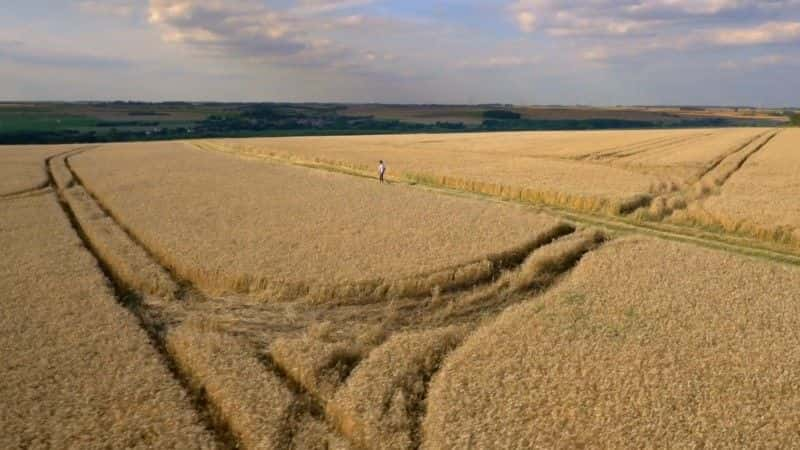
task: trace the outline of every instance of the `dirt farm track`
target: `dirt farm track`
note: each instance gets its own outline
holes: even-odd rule
[[[447,449],[706,447],[800,447],[800,131],[788,127],[661,130],[483,133],[338,137],[259,138],[88,145],[0,147],[0,350],[0,448]],[[387,184],[376,181],[378,159],[387,162]]]

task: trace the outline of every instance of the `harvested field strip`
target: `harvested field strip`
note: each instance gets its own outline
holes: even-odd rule
[[[397,334],[369,354],[368,358],[361,362],[344,385],[326,406],[327,415],[345,437],[358,447],[367,449],[374,448],[401,450],[418,448],[420,443],[419,424],[425,412],[425,399],[429,380],[438,369],[445,356],[461,342],[467,331],[465,327],[450,327],[441,329]]]
[[[164,448],[217,448],[214,436],[203,426],[202,415],[194,410],[185,392],[162,363],[161,355],[150,345],[147,333],[138,326],[135,316],[115,302],[114,294],[90,253],[83,246],[63,214],[55,194],[7,201],[0,210],[0,239],[5,257],[0,259],[0,286],[3,296],[0,318],[0,375],[3,379],[0,388],[0,448],[128,448],[141,447]]]
[[[195,329],[190,325],[184,325],[169,333],[166,340],[167,348],[190,379],[191,386],[210,402],[217,422],[229,429],[245,449],[287,449],[291,443],[297,406],[294,395],[282,380],[265,368],[254,353],[249,352],[244,344],[230,337],[217,333]]]
[[[124,306],[138,319],[140,327],[149,335],[150,342],[160,354],[164,364],[183,388],[190,392],[187,378],[180,370],[165,345],[164,336],[160,333],[164,328],[163,324],[155,322],[141,307],[148,302],[144,302],[141,294],[119,283],[115,274],[122,271],[113,267],[112,263],[102,257],[103,252],[96,247],[81,224],[70,202],[66,191],[56,189],[58,200],[62,210],[69,220],[72,228],[82,241],[84,246],[92,255],[108,281],[110,281],[117,301]],[[206,428],[213,436],[209,448],[238,448],[237,444],[231,440],[230,434],[223,424],[209,422],[211,406],[203,398],[196,396],[191,396],[191,402],[199,416],[206,422]],[[60,170],[61,182],[73,183],[72,173],[66,163],[66,158],[54,158],[47,159],[47,173],[52,185],[57,186],[56,177],[52,167],[61,167],[67,171]],[[91,209],[85,202],[84,207]],[[119,232],[113,228],[112,233]],[[78,187],[73,185],[71,189]],[[85,195],[84,199],[90,198]],[[155,303],[159,302],[158,298]]]

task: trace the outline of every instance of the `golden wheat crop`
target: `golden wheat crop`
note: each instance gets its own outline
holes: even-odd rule
[[[617,448],[714,446],[791,447],[799,445],[800,395],[796,388],[800,374],[800,302],[800,270],[672,242],[633,237],[613,242],[587,255],[561,285],[541,297],[511,308],[475,333],[449,357],[431,383],[423,427],[423,448],[504,448],[601,446]]]
[[[800,142],[800,130],[786,129],[750,158],[726,181],[719,193],[708,198],[688,213],[690,219],[694,219],[703,224],[720,226],[728,231],[739,232],[766,239],[792,242],[800,245],[800,184],[797,177],[800,172],[800,153],[797,149]]]
[[[83,188],[79,186],[73,186],[63,191],[64,197],[69,204],[77,220],[90,243],[99,256],[110,265],[114,276],[122,285],[143,293],[156,295],[169,299],[173,298],[178,289],[177,285],[163,268],[153,261],[147,253],[133,241],[129,237],[118,225],[97,206]]]
[[[368,298],[419,294],[437,287],[447,289],[493,277],[497,262],[541,244],[543,237],[555,237],[571,230],[552,218],[511,205],[495,205],[477,200],[433,194],[402,185],[382,185],[368,180],[301,168],[243,160],[226,155],[200,151],[177,144],[133,144],[86,152],[71,159],[72,166],[90,191],[167,266],[209,291],[245,292],[267,299],[305,297],[323,301],[335,298]]]
[[[283,449],[291,442],[291,435],[287,432],[292,429],[294,397],[291,391],[274,373],[270,372],[244,344],[234,338],[205,329],[190,322],[168,333],[167,348],[190,378],[194,388],[204,393],[214,406],[218,422],[227,424],[231,431],[246,448],[261,449]]]
[[[664,190],[662,194],[653,198],[649,205],[641,208],[634,213],[634,218],[648,220],[661,220],[667,216],[673,222],[686,214],[685,208],[694,209],[701,204],[705,197],[718,192],[720,187],[740,168],[742,164],[756,152],[773,139],[776,134],[776,130],[768,130],[752,136],[747,136],[744,141],[737,144],[708,162],[695,174],[675,185],[673,189]]]
[[[54,145],[50,146],[0,146],[0,196],[5,196],[45,187],[48,181],[45,163],[46,158],[73,149],[75,145]]]
[[[679,184],[690,182],[706,170],[716,160],[740,148],[757,137],[766,133],[769,129],[757,128],[732,128],[728,129],[712,129],[696,130],[691,134],[677,137],[669,141],[650,144],[642,148],[627,152],[621,152],[612,162],[631,168],[643,170]]]
[[[216,147],[242,154],[271,155],[303,163],[320,163],[344,168],[371,175],[378,158],[388,162],[388,177],[398,179],[518,200],[590,211],[618,211],[628,207],[658,181],[656,177],[608,166],[537,154],[531,156],[510,154],[498,149],[526,142],[513,134],[492,135],[493,141],[481,139],[476,142],[450,142],[449,136],[426,136],[437,144],[434,148],[425,145],[424,135],[411,142],[407,136],[386,137],[371,143],[363,137],[331,138],[327,144],[318,141],[295,139],[230,141]],[[491,144],[487,149],[480,146]]]
[[[378,159],[388,161],[390,177],[513,199],[588,211],[629,212],[647,201],[647,194],[659,193],[690,178],[716,157],[749,136],[757,135],[761,129],[713,129],[709,130],[655,130],[566,132],[536,132],[430,135],[216,140],[197,144],[244,155],[269,156],[303,163],[328,165],[371,175]]]
[[[353,368],[370,349],[351,342],[340,341],[330,342],[323,338],[308,333],[302,337],[292,338],[279,338],[269,346],[269,354],[276,364],[292,379],[299,384],[318,401],[323,404],[327,403]]]
[[[361,362],[349,377],[345,386],[341,388],[327,405],[326,411],[343,435],[361,448],[406,449],[415,448],[419,445],[418,423],[425,410],[424,401],[428,381],[446,355],[461,342],[466,332],[465,327],[448,327],[439,329],[403,333],[393,336],[385,343],[370,353],[368,358]]]
[[[14,200],[4,200],[0,209],[0,297],[0,380],[0,448],[215,448],[214,440],[204,428],[181,387],[172,376],[134,317],[117,304],[107,283],[91,255],[84,249],[54,197],[50,195]]]

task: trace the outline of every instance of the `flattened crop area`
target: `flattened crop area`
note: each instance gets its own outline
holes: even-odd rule
[[[248,294],[267,301],[305,297],[324,302],[329,298],[383,298],[425,293],[435,286],[445,289],[468,285],[491,277],[503,265],[528,253],[532,248],[565,232],[565,228],[552,218],[527,211],[523,207],[493,205],[480,201],[432,194],[401,185],[382,185],[370,180],[302,168],[244,160],[219,153],[199,151],[180,144],[139,144],[104,147],[69,158],[70,165],[84,185],[112,214],[168,268],[210,292]]]

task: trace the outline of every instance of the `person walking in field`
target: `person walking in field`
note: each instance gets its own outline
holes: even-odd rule
[[[381,161],[380,159],[378,167],[379,181],[380,183],[384,183],[384,176],[386,169],[386,167],[382,159]]]

